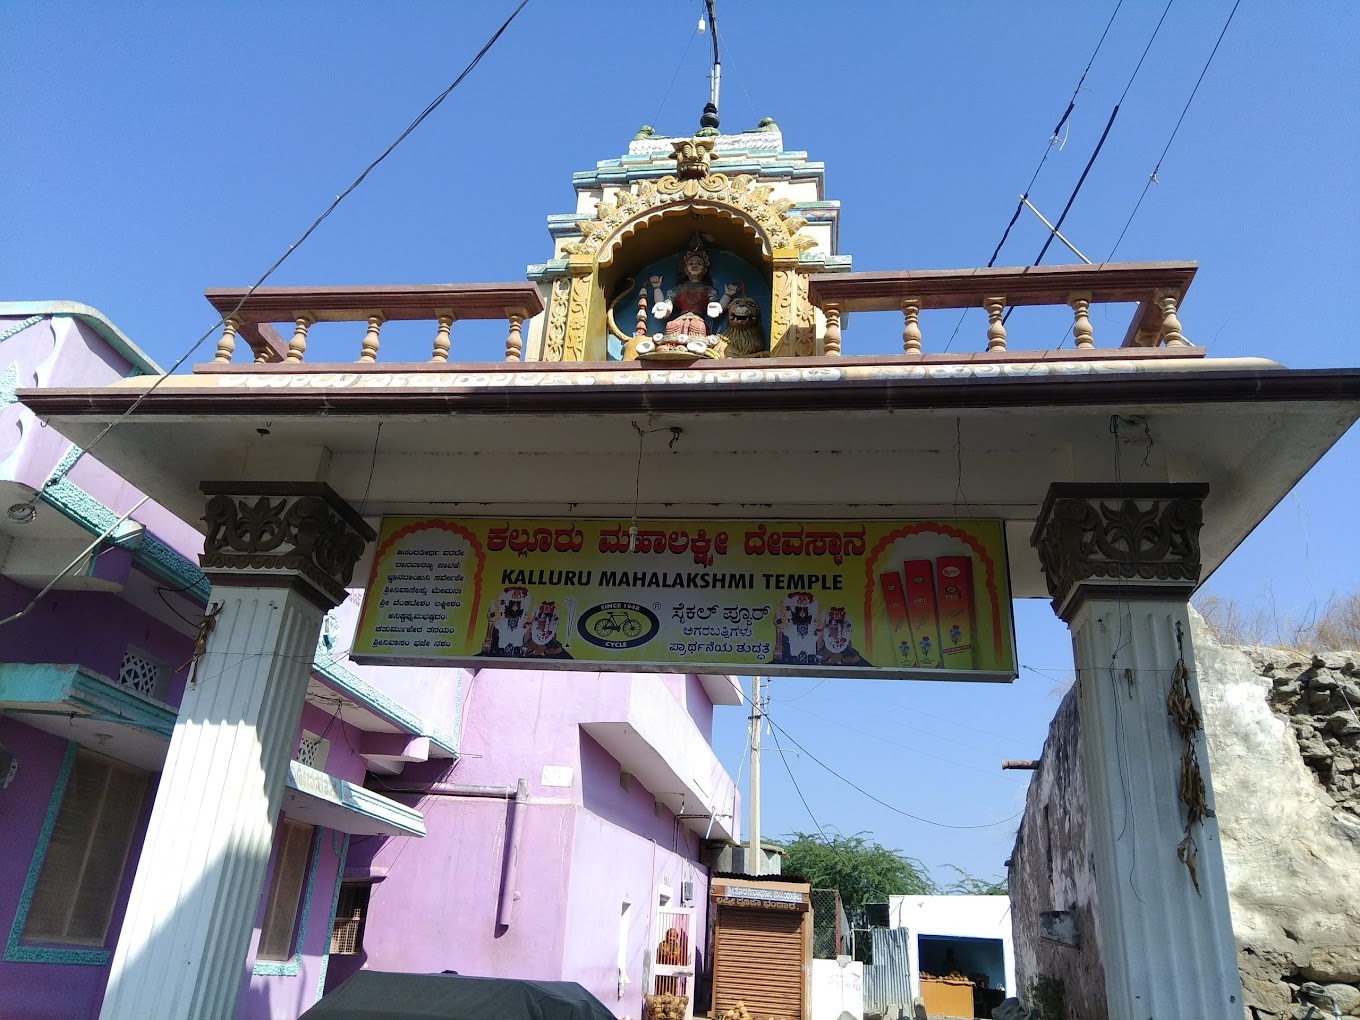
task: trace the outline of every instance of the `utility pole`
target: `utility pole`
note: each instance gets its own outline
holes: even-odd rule
[[[762,719],[761,676],[751,676],[750,751],[750,794],[749,799],[750,821],[750,848],[747,869],[748,873],[759,876],[762,872],[762,854],[760,842],[760,735]]]

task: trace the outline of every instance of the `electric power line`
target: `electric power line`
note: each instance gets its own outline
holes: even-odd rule
[[[1241,1],[1236,0],[1187,100],[1165,146],[1136,203],[1105,262],[1111,261],[1138,211],[1152,184],[1159,183],[1157,174],[1183,122],[1188,111],[1230,25]]]
[[[1060,134],[1074,110],[1077,98],[1122,5],[1123,0],[1118,1],[1084,69],[1064,111],[1051,133],[1044,151],[992,255],[987,264],[989,268],[994,265],[1023,209],[1025,200],[1029,195],[1054,146],[1058,142]],[[946,353],[955,339],[968,310],[964,309],[944,349]]]
[[[1030,180],[987,265],[993,266],[1013,227],[1023,210],[1024,199],[1028,197],[1052,149],[1075,107],[1076,100],[1085,81],[1122,5],[1123,0],[1119,0],[1107,23],[1085,68],[1082,73],[1065,110],[1051,134],[1043,154]]]
[[[814,825],[820,833],[824,833],[824,828],[817,820],[801,790],[798,785],[778,738],[778,734],[771,721],[770,735],[773,739],[780,758],[784,765],[794,789],[807,812]],[[769,718],[767,713],[766,718]]]
[[[367,165],[348,187],[344,189],[285,251],[250,287],[231,310],[220,317],[171,366],[120,415],[111,422],[61,470],[53,474],[44,484],[45,489],[60,482],[76,464],[112,431],[136,411],[140,404],[192,356],[201,345],[242,308],[251,295],[283,264],[366,178],[382,162],[428,117],[436,110],[473,70],[527,4],[529,0],[522,0],[513,12],[506,18],[453,82],[424,108],[421,112],[379,156]],[[30,506],[35,505],[41,494],[41,489],[29,501]]]
[[[785,707],[854,732],[888,744],[947,764],[1022,785],[1025,781],[1013,779],[998,773],[926,751],[919,748],[886,738],[876,733],[856,727],[835,718],[805,710],[785,702]],[[895,723],[896,726],[932,735],[927,731],[901,723]],[[960,744],[978,751],[975,745]],[[994,753],[993,749],[985,749],[985,753]]]
[[[1034,262],[1034,267],[1039,265],[1056,235],[1061,229],[1066,218],[1107,138],[1123,102],[1127,96],[1175,0],[1169,0],[1126,84],[1120,98],[1113,107],[1110,116],[1093,152],[1059,216]],[[1003,321],[1011,315],[1009,309]]]
[[[772,720],[768,720],[772,730],[779,730],[793,743],[796,748],[825,770],[846,784],[880,805],[898,814],[916,821],[942,828],[960,830],[973,830],[993,827],[1004,824],[1020,817],[1023,812],[1019,812],[1012,816],[995,822],[973,825],[962,825],[940,822],[917,815],[895,806],[883,800],[839,773],[804,748],[794,737]]]

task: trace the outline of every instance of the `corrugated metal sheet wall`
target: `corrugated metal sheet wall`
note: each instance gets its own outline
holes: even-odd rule
[[[909,963],[909,947],[911,935],[906,928],[875,928],[870,931],[873,964],[863,967],[864,1008],[866,1013],[887,1013],[892,1007],[903,1006],[910,1012],[912,999]]]

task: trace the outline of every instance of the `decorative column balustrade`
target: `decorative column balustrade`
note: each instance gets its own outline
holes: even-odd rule
[[[307,335],[311,324],[316,321],[312,315],[302,314],[295,317],[295,332],[288,345],[287,360],[291,362],[299,363],[303,360],[307,344]]]
[[[839,356],[841,352],[841,310],[839,305],[829,302],[823,307],[826,321],[824,337],[824,353],[829,356]]]
[[[447,362],[451,346],[450,336],[452,324],[456,317],[451,313],[445,313],[437,316],[438,326],[432,347],[431,362]]]
[[[1072,332],[1078,352],[1096,349],[1089,311],[1094,304],[1133,304],[1137,306],[1121,347],[1167,346],[1188,347],[1176,311],[1198,267],[1188,262],[911,271],[899,272],[816,274],[810,278],[809,299],[822,310],[827,320],[826,354],[841,352],[841,318],[850,312],[897,311],[903,316],[902,341],[904,354],[925,353],[919,316],[924,310],[983,308],[988,317],[983,340],[987,352],[998,355],[1014,349],[1017,333],[1009,334],[1002,318],[1019,306],[1068,306],[1072,313]]]
[[[324,612],[344,599],[358,559],[375,534],[329,487],[318,483],[277,484],[205,484],[207,535],[201,563],[214,586],[156,796],[100,1014],[101,1020],[141,1020],[152,1017],[207,1019],[234,1016],[242,971],[264,881],[288,768]]]
[[[1175,292],[1163,290],[1157,292],[1155,299],[1161,313],[1161,324],[1159,334],[1162,343],[1169,346],[1183,346],[1187,344],[1181,332],[1181,324],[1177,316],[1177,309],[1178,299]]]
[[[1006,330],[1002,317],[1006,305],[1004,296],[984,297],[982,304],[988,315],[989,323],[987,331],[987,348],[988,352],[1006,349]]]
[[[904,326],[902,336],[904,353],[919,353],[921,349],[922,334],[919,324],[919,314],[922,302],[921,298],[914,296],[902,299],[901,308],[904,318]]]
[[[1052,485],[1032,536],[1055,609],[1071,630],[1076,664],[1088,833],[1096,880],[1095,921],[1102,953],[1109,1020],[1194,1017],[1198,1020],[1241,1020],[1241,987],[1199,701],[1187,601],[1200,578],[1203,485],[1062,485]]]
[[[517,362],[522,360],[522,337],[521,330],[524,314],[522,309],[506,310],[509,323],[509,331],[506,345],[505,360],[511,362]]]
[[[206,291],[206,297],[227,319],[214,356],[214,364],[229,364],[233,359],[238,336],[249,342],[255,363],[280,362],[298,367],[306,361],[310,327],[319,322],[353,322],[366,324],[353,360],[362,365],[378,361],[382,326],[393,320],[428,320],[436,324],[429,362],[446,363],[450,355],[452,326],[457,320],[502,319],[509,324],[504,354],[507,361],[523,360],[523,324],[544,309],[537,287],[529,283],[385,287],[299,288],[222,289]],[[271,323],[290,323],[294,332],[285,346]],[[328,365],[352,359],[327,357],[323,362]]]
[[[1088,313],[1090,304],[1090,292],[1080,292],[1069,295],[1068,304],[1072,307],[1074,316],[1072,332],[1076,349],[1088,349],[1093,347],[1093,331]]]

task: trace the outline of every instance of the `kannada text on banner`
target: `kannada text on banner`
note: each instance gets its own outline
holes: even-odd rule
[[[1010,680],[1016,673],[1003,530],[998,521],[640,521],[635,536],[618,520],[536,521],[464,518],[388,518],[384,522],[352,656],[359,662],[485,666],[504,659],[544,668],[647,669],[681,672]]]

